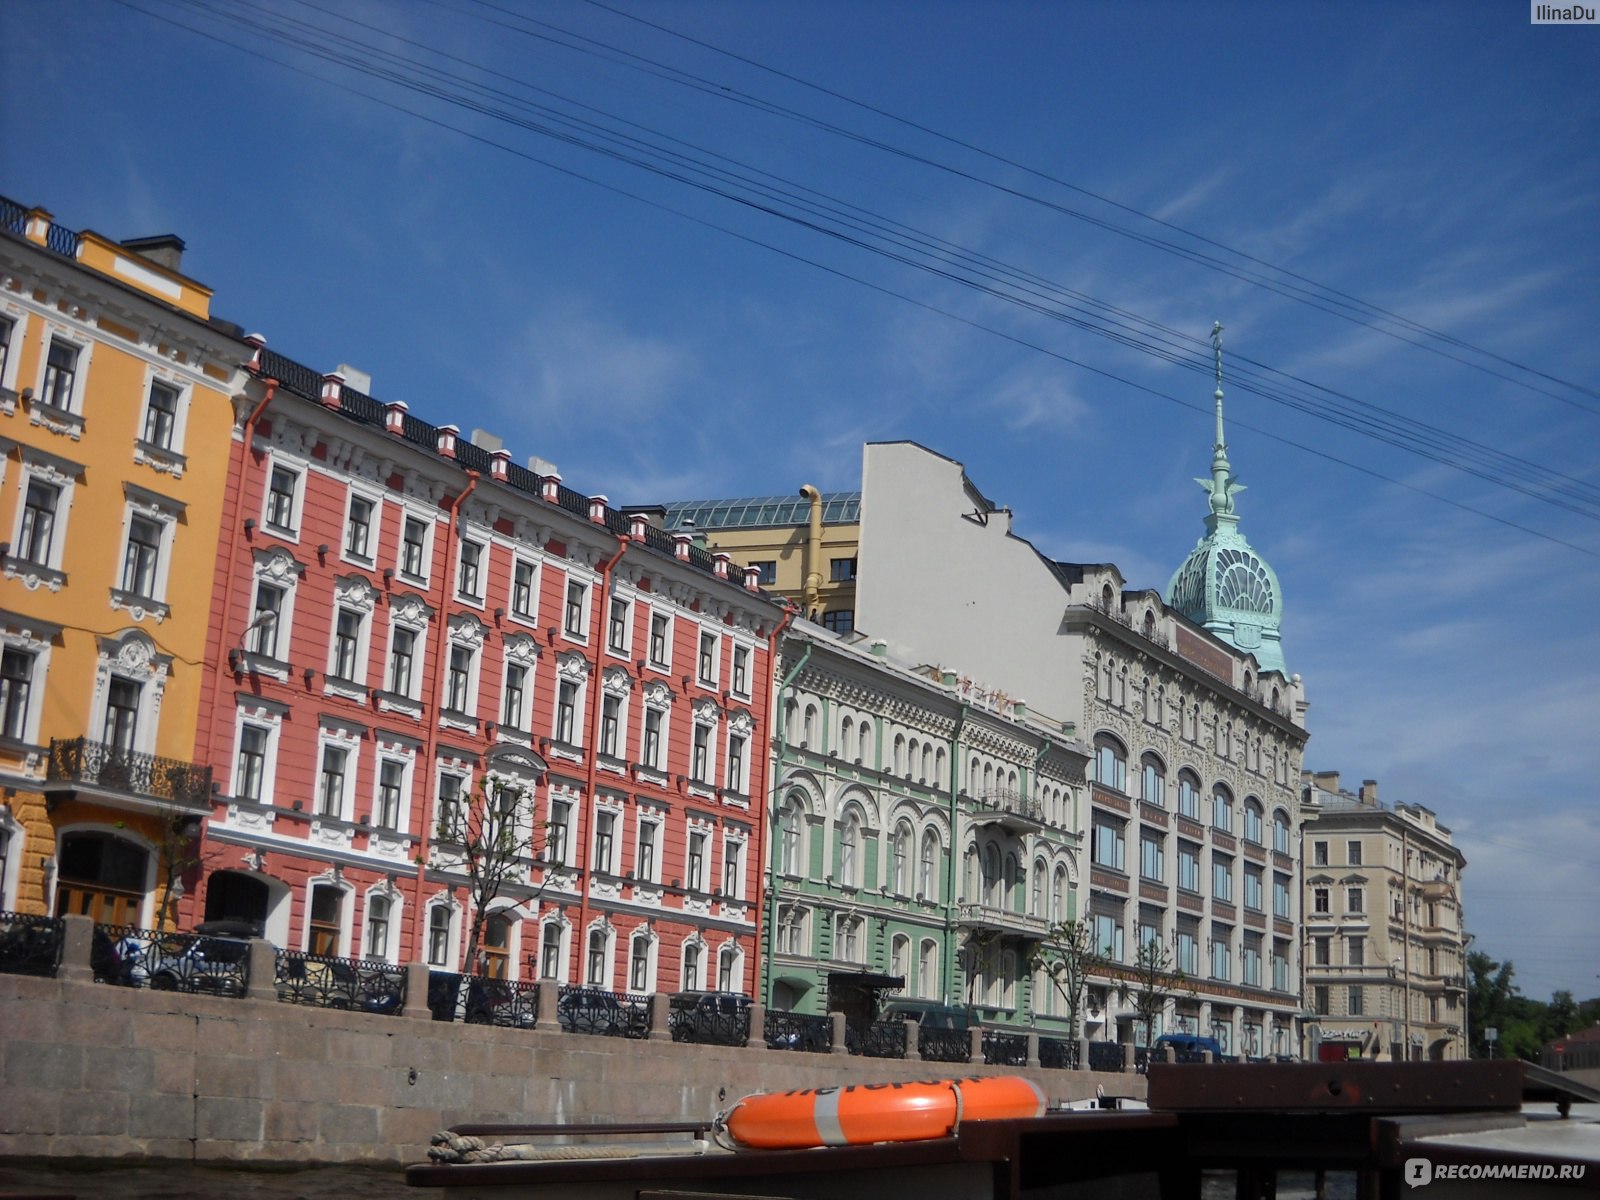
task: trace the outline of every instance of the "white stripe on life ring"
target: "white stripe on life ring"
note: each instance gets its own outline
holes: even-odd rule
[[[820,1144],[827,1146],[843,1146],[849,1144],[839,1120],[839,1107],[844,1088],[836,1088],[816,1096],[813,1111],[813,1116]]]

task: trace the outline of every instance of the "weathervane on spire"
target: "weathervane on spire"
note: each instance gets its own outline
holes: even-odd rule
[[[1245,488],[1231,475],[1231,466],[1227,458],[1223,421],[1222,358],[1222,322],[1215,321],[1212,332],[1216,375],[1215,404],[1216,434],[1210,479],[1195,480],[1210,494],[1210,509],[1214,516],[1232,515],[1235,511],[1233,496]]]

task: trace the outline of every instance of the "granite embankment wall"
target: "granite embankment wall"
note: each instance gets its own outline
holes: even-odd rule
[[[775,1050],[675,1044],[659,1026],[650,1041],[430,1021],[425,1004],[394,1017],[281,1004],[272,989],[271,948],[258,942],[249,997],[233,999],[94,984],[87,965],[87,938],[70,935],[59,978],[0,975],[0,1156],[136,1157],[193,1161],[400,1163],[421,1160],[434,1131],[458,1123],[702,1119],[749,1092],[860,1081],[911,1079],[1003,1070]],[[1098,1083],[1110,1094],[1143,1096],[1142,1076],[1026,1069],[1055,1102],[1092,1097]],[[411,967],[410,995],[425,995],[426,968]]]

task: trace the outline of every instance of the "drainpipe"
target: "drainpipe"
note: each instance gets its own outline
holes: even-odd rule
[[[951,837],[948,868],[943,889],[944,929],[943,973],[944,977],[943,1002],[949,1005],[954,991],[955,956],[953,952],[955,923],[956,869],[960,861],[959,849],[960,831],[958,820],[958,797],[960,789],[961,763],[959,745],[970,706],[963,701],[950,742],[951,779],[949,784]]]
[[[451,502],[451,519],[439,572],[439,594],[437,628],[435,632],[435,646],[424,694],[423,705],[425,734],[421,762],[425,771],[432,773],[437,736],[438,718],[428,719],[429,705],[436,702],[438,677],[445,646],[448,620],[446,610],[450,581],[450,548],[459,538],[461,513],[466,501],[474,491],[479,481],[479,471],[468,469],[466,486]],[[438,813],[434,812],[432,821],[420,831],[418,860],[410,925],[411,933],[408,961],[422,961],[422,914],[429,834],[437,825]],[[463,963],[463,973],[470,973],[474,965],[469,961]],[[473,950],[476,943],[469,937]]]
[[[203,694],[199,699],[204,710],[205,730],[204,739],[197,738],[196,757],[215,770],[216,711],[221,707],[224,691],[223,681],[232,668],[227,645],[234,606],[238,547],[242,533],[245,480],[255,428],[280,386],[277,379],[265,378],[263,395],[245,419],[234,478],[236,482],[234,519],[228,532],[227,550],[221,561],[223,608],[219,630],[213,694],[208,705]],[[264,342],[255,343],[257,356]],[[197,904],[198,896],[191,898],[191,905]],[[198,845],[204,846],[204,833]]]
[[[773,709],[778,731],[778,749],[771,762],[772,786],[769,798],[769,820],[763,824],[769,827],[777,824],[778,814],[776,807],[780,800],[780,776],[787,753],[787,727],[781,707],[783,691],[792,685],[809,660],[815,644],[807,639],[804,652],[798,662],[773,690]],[[778,883],[777,865],[765,843],[765,838],[758,832],[762,850],[766,854],[768,883],[767,900],[770,910],[765,930],[767,942],[761,966],[764,975],[761,999],[763,1004],[771,1004],[773,949],[771,944],[776,926]],[[788,606],[783,621],[773,633],[769,660],[776,668],[778,639],[793,619],[796,610]],[[763,932],[758,925],[756,945],[760,947]]]
[[[255,427],[274,397],[279,386],[278,380],[267,377],[264,381],[265,392],[245,420],[235,473],[236,487],[235,517],[229,530],[227,551],[222,561],[223,583],[223,602],[217,658],[216,691],[205,713],[204,761],[209,764],[214,762],[214,746],[217,710],[221,707],[223,687],[221,681],[231,669],[226,644],[234,607],[236,558],[243,519],[244,484]]]
[[[578,841],[583,865],[578,929],[581,937],[585,937],[590,907],[590,889],[592,873],[587,840],[588,832],[592,829],[597,777],[600,724],[603,708],[602,664],[608,617],[607,602],[612,573],[628,547],[628,539],[617,534],[618,547],[616,553],[601,566],[599,583],[593,608],[594,648],[592,682],[589,690],[590,722],[583,812],[585,819],[580,821],[573,835],[584,840]],[[581,941],[574,948],[580,967],[584,961],[585,943]]]
[[[809,517],[808,534],[804,559],[803,610],[808,619],[816,619],[821,603],[821,564],[823,527],[821,494],[815,486],[808,484],[799,488],[799,494],[809,500]]]

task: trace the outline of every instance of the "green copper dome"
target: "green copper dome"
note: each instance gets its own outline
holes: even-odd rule
[[[1281,650],[1282,593],[1276,576],[1269,564],[1255,552],[1239,530],[1234,496],[1245,487],[1232,475],[1223,432],[1221,373],[1221,324],[1212,330],[1217,364],[1216,433],[1210,478],[1196,480],[1208,493],[1210,511],[1205,520],[1206,532],[1171,579],[1167,591],[1167,604],[1237,649],[1254,655],[1261,670],[1288,674]]]

